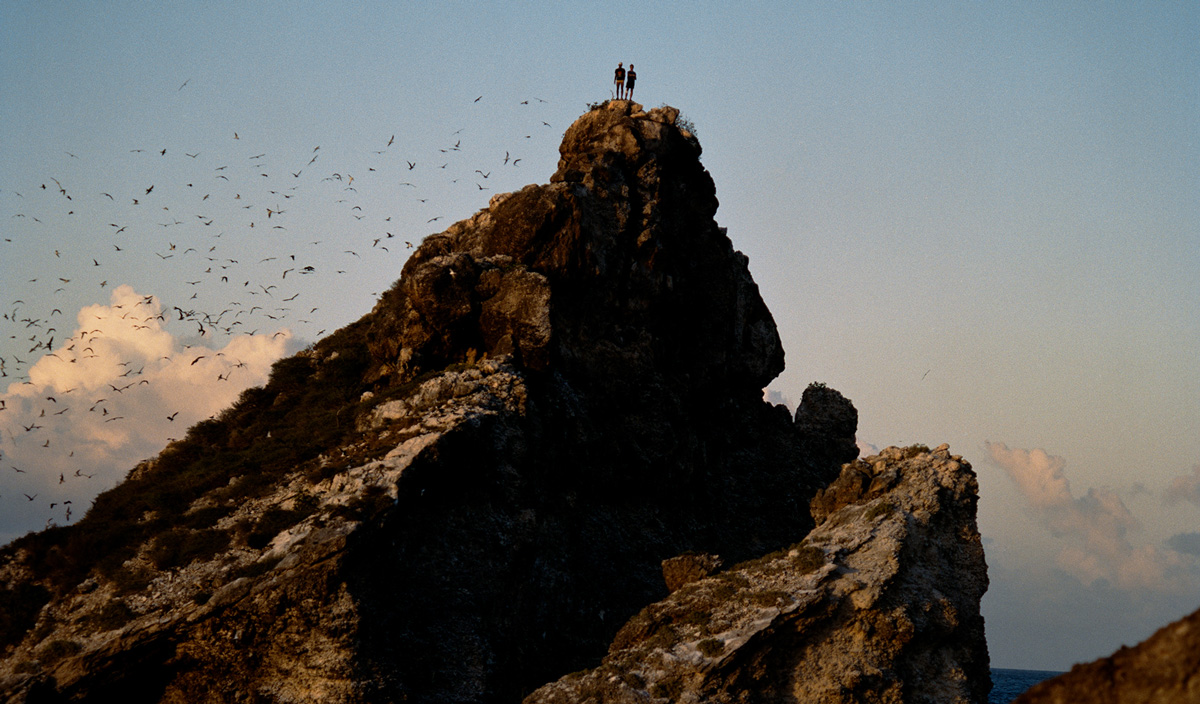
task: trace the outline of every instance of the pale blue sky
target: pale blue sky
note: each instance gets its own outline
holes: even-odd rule
[[[215,310],[238,294],[244,306],[300,293],[290,310],[245,317],[266,332],[289,327],[294,347],[360,316],[400,273],[405,245],[475,212],[495,193],[549,180],[562,132],[589,104],[607,98],[616,61],[637,64],[639,102],[676,105],[694,122],[722,205],[716,217],[744,253],[783,334],[789,369],[770,387],[794,403],[810,381],[824,381],[852,398],[860,411],[860,440],[874,445],[949,442],[981,475],[980,519],[994,582],[983,604],[995,666],[1052,669],[1105,654],[1200,606],[1196,558],[1169,550],[1168,537],[1198,530],[1200,504],[1162,499],[1171,482],[1200,464],[1200,67],[1200,7],[1192,3],[586,3],[218,3],[4,2],[0,9],[0,305],[19,320],[0,320],[7,381],[19,381],[41,354],[21,318],[55,319],[60,340],[70,335],[80,307],[105,303],[118,283],[159,298],[164,306]],[[10,537],[53,517],[20,493],[54,492],[62,461],[34,451],[11,417],[0,419],[0,537]],[[1035,465],[1069,480],[1069,502],[1050,510],[1014,479]],[[155,444],[146,438],[113,451],[121,467],[101,468],[110,483]],[[204,275],[204,253],[238,260],[224,286]],[[279,275],[290,256],[316,269],[302,289]],[[1111,551],[1098,549],[1092,530],[1125,514]],[[1167,577],[1138,586],[1127,576],[1138,559]],[[988,442],[1063,458],[1039,465]],[[39,478],[12,473],[10,461],[46,462]],[[179,343],[220,345],[174,321]],[[268,278],[281,288],[248,298]]]

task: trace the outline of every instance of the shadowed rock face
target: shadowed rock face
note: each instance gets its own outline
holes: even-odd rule
[[[567,131],[552,183],[494,197],[487,209],[425,240],[406,263],[400,279],[365,318],[279,366],[266,388],[244,398],[227,419],[202,429],[224,448],[203,470],[212,474],[231,462],[239,468],[227,485],[186,495],[170,539],[149,534],[153,513],[128,534],[143,542],[122,565],[100,565],[81,581],[54,584],[46,607],[29,614],[30,630],[1,645],[0,694],[15,701],[75,701],[120,692],[123,701],[515,702],[544,683],[597,662],[623,624],[646,604],[666,596],[661,561],[686,552],[719,554],[728,565],[795,543],[813,527],[807,503],[854,455],[854,406],[831,389],[816,393],[794,422],[785,409],[762,402],[761,390],[784,366],[775,326],[740,255],[713,219],[718,203],[695,140],[674,126],[675,111],[615,101],[584,115]],[[337,385],[340,397],[357,399],[328,414],[341,439],[268,476],[252,469],[278,455],[263,451],[249,461],[243,448],[272,448],[267,423],[320,385]],[[31,547],[5,552],[0,577],[15,585],[35,582],[50,559]],[[178,452],[137,470],[136,482],[151,483]],[[194,544],[216,545],[167,562],[163,546]]]
[[[1200,610],[1160,629],[1148,639],[1131,648],[1123,647],[1112,655],[1092,662],[1074,666],[1071,671],[1036,685],[1015,700],[1013,704],[1068,704],[1076,702],[1087,702],[1097,704],[1193,704],[1200,701]]]
[[[814,500],[813,511],[821,522],[801,543],[682,586],[667,599],[649,606],[623,626],[600,667],[568,676],[533,693],[525,704],[627,703],[653,701],[730,703],[753,702],[848,704],[855,702],[986,702],[991,685],[979,603],[988,583],[976,518],[977,482],[970,465],[941,446],[935,450],[888,448],[879,455],[846,466],[837,480]]]

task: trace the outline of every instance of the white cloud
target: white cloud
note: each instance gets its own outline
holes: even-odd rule
[[[240,335],[219,344],[201,337],[198,344],[186,344],[167,327],[173,322],[186,327],[185,335],[196,335],[195,322],[171,320],[156,297],[143,295],[125,284],[113,290],[109,304],[84,307],[78,314],[75,333],[31,365],[28,381],[10,385],[0,397],[0,529],[0,541],[5,542],[28,530],[39,529],[51,520],[61,524],[78,519],[96,494],[118,482],[137,462],[158,453],[170,437],[182,437],[188,427],[232,404],[245,388],[265,383],[272,363],[289,352],[291,333],[285,330],[269,335]]]
[[[1056,565],[1088,586],[1103,582],[1128,590],[1143,589],[1174,593],[1193,588],[1195,583],[1188,560],[1177,552],[1146,545],[1135,546],[1129,537],[1142,529],[1140,523],[1116,493],[1104,488],[1091,488],[1083,497],[1075,498],[1064,473],[1065,461],[1042,450],[1009,449],[1005,444],[986,442],[985,446],[992,460],[1011,477],[1041,523],[1065,543],[1056,556]]]
[[[1061,472],[1066,462],[1060,457],[1052,456],[1040,449],[1028,450],[1010,449],[1002,443],[987,443],[985,444],[993,460],[1002,467],[1017,484],[1020,491],[1036,508],[1044,510],[1053,507],[1063,507],[1069,505],[1072,501],[1068,482]]]

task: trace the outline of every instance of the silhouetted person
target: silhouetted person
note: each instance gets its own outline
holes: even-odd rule
[[[627,99],[631,99],[634,88],[635,87],[636,75],[633,64],[631,64],[626,76],[625,87],[625,95]]]
[[[624,95],[624,84],[626,76],[626,72],[623,66],[623,62],[619,62],[617,69],[615,71],[616,99],[623,99]]]

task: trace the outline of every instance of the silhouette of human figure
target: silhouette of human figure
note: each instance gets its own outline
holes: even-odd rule
[[[626,75],[625,88],[625,95],[627,99],[631,99],[636,80],[636,73],[634,70],[634,66],[632,62]]]
[[[623,66],[623,62],[619,62],[617,69],[615,71],[615,75],[614,79],[616,88],[616,99],[624,99],[624,84],[626,77],[626,72]]]

